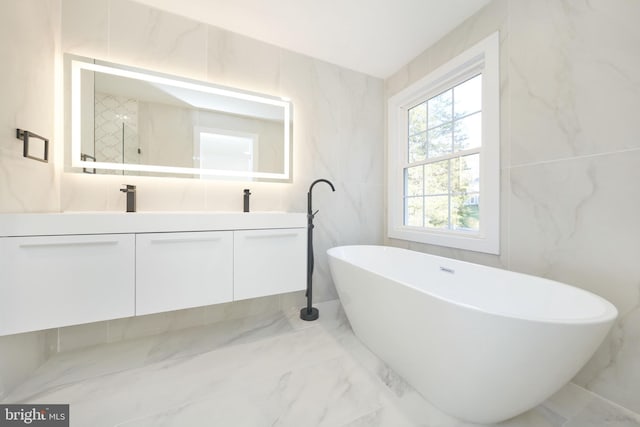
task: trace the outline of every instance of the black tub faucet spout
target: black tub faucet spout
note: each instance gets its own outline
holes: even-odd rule
[[[311,216],[311,221],[317,212],[316,210],[315,214],[312,210],[312,194],[313,188],[316,184],[320,182],[324,182],[328,184],[331,188],[333,192],[335,192],[335,188],[333,184],[328,180],[326,179],[316,179],[310,186],[308,193],[308,216]]]

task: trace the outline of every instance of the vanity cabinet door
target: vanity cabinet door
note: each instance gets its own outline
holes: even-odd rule
[[[231,301],[233,294],[233,231],[228,231],[212,232],[158,233],[136,234],[136,315],[141,315],[220,303]]]
[[[236,231],[234,235],[234,300],[239,300],[302,290],[306,288],[306,229],[279,229]]]
[[[134,235],[81,235],[30,237],[10,237],[0,238],[0,335],[5,335],[125,317],[134,316],[134,252],[135,240]]]

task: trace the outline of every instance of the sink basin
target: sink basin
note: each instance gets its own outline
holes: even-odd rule
[[[249,213],[235,212],[144,212],[128,213],[116,211],[111,212],[90,211],[84,212],[5,214],[0,214],[0,237],[40,235],[91,234],[124,233],[134,233],[231,230],[280,228],[297,228],[306,226],[306,214],[300,213],[272,212],[253,212]]]

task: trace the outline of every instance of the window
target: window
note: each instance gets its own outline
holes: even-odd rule
[[[499,109],[498,36],[497,32],[396,95],[389,100],[389,237],[491,253],[499,253]]]
[[[218,129],[194,127],[194,152],[199,154],[194,157],[194,167],[201,169],[230,171],[247,172],[246,180],[252,180],[248,174],[258,170],[259,135],[245,132],[234,131],[223,129]],[[224,177],[200,174],[200,179],[209,179],[224,180]],[[226,179],[239,180],[238,176]]]

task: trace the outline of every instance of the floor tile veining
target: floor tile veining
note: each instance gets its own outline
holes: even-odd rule
[[[449,417],[432,406],[358,341],[352,332],[337,301],[319,304],[321,316],[318,322],[305,322],[297,318],[298,310],[229,321],[133,340],[97,346],[58,354],[45,363],[34,375],[6,398],[5,403],[70,403],[71,426],[141,427],[146,426],[320,426],[341,427],[404,426],[469,427],[473,425]],[[640,426],[637,416],[608,403],[577,386],[571,384],[538,408],[502,424],[511,427]]]

